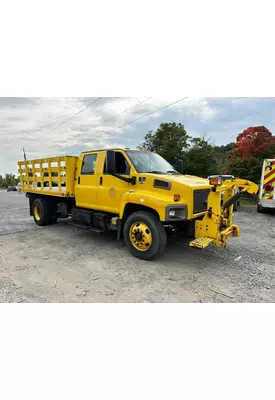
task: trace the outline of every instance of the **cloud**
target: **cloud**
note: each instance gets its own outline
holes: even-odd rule
[[[17,173],[17,161],[22,159],[22,147],[25,147],[28,158],[36,158],[66,154],[77,155],[83,150],[106,147],[136,147],[143,139],[148,130],[155,130],[161,122],[183,122],[189,134],[194,136],[206,132],[217,144],[228,143],[242,130],[251,125],[265,125],[272,131],[275,120],[275,98],[264,99],[238,98],[189,98],[153,114],[141,119],[135,123],[127,125],[114,131],[109,131],[141,117],[178,99],[167,96],[154,97],[146,96],[141,98],[102,98],[93,105],[51,133],[46,133],[82,109],[96,100],[95,98],[0,98],[0,173],[10,172]]]

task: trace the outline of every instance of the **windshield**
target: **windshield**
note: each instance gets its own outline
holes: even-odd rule
[[[152,173],[165,174],[170,173],[175,174],[179,174],[166,160],[159,155],[155,153],[138,151],[131,150],[126,152],[127,153],[133,164],[135,168],[138,173]]]

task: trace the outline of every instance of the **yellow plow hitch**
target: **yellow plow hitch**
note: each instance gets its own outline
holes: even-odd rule
[[[221,247],[225,247],[228,237],[240,237],[240,227],[233,224],[233,204],[240,196],[242,192],[247,192],[251,194],[256,194],[258,191],[258,187],[255,183],[242,179],[226,180],[220,185],[213,186],[208,197],[208,210],[202,220],[197,220],[195,224],[195,240],[191,241],[189,245],[201,249],[206,247],[211,244]],[[235,187],[238,187],[242,189],[240,193],[234,195]],[[221,205],[221,195],[223,192],[223,205]]]
[[[190,242],[189,246],[194,247],[202,249],[206,247],[212,243],[213,243],[214,239],[213,238],[205,237],[200,237]]]
[[[222,238],[235,237],[239,237],[240,235],[240,227],[236,225],[231,225],[231,226],[223,231],[220,232],[221,239]]]

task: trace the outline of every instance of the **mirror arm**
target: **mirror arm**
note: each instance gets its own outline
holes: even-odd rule
[[[110,174],[115,177],[128,183],[132,183],[130,184],[135,185],[136,183],[136,177],[127,178],[119,174],[113,173]]]

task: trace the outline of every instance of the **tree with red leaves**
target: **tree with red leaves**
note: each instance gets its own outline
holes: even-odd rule
[[[265,158],[275,158],[275,137],[265,126],[258,126],[256,127],[249,127],[237,136],[237,141],[234,143],[233,148],[229,155],[229,159],[227,172],[231,174],[257,182],[260,181],[262,164]]]

